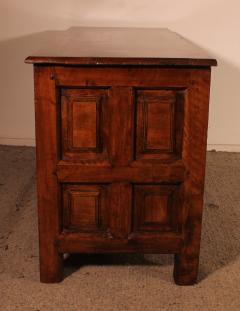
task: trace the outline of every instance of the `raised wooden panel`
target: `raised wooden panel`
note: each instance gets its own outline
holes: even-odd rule
[[[184,90],[137,90],[135,95],[136,103],[136,149],[135,159],[157,159],[180,158],[182,149],[182,142],[184,119],[184,104],[186,93]]]
[[[98,123],[99,115],[99,106],[97,111],[98,102],[91,100],[87,101],[81,101],[73,102],[72,109],[72,144],[73,148],[78,148],[84,150],[91,150],[89,149],[97,150],[99,144],[97,135],[100,131]]]
[[[156,232],[170,231],[174,232],[178,231],[181,220],[181,210],[177,201],[178,199],[178,192],[179,186],[171,185],[172,186],[164,185],[135,185],[134,188],[134,231],[158,231]]]
[[[158,102],[151,102],[145,106],[148,120],[151,120],[151,125],[148,125],[145,135],[146,135],[145,140],[146,138],[145,145],[146,150],[163,150],[172,151],[172,137],[171,133],[172,129],[172,113],[173,111],[171,103],[161,104],[156,103]]]
[[[75,161],[88,160],[102,161],[107,160],[106,141],[105,137],[106,131],[104,122],[107,108],[106,102],[108,91],[105,89],[61,89],[61,119],[62,151],[62,158],[65,160]]]
[[[74,185],[67,185],[63,187],[63,219],[64,229],[68,230],[79,231],[97,231],[102,230],[106,225],[106,186],[98,186],[90,185],[92,186]]]
[[[150,194],[145,196],[144,201],[144,210],[143,219],[145,224],[161,224],[165,225],[169,223],[170,217],[169,212],[168,210],[171,203],[168,196],[167,195],[159,194]]]
[[[175,99],[172,93],[168,94],[164,94],[162,91],[159,95],[159,91],[145,91],[143,92],[139,92],[139,97],[138,98],[141,110],[139,113],[139,118],[141,114],[142,132],[143,136],[142,147],[142,152],[146,153],[149,152],[158,152],[165,151],[172,152],[173,144],[173,137],[172,132],[174,112],[173,105]]]

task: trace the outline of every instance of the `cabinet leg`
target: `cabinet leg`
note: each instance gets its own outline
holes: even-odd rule
[[[197,281],[198,272],[199,260],[199,256],[190,256],[183,253],[179,254],[175,254],[174,263],[174,280],[177,285],[192,285],[196,283]]]
[[[40,281],[44,283],[54,283],[61,282],[63,278],[63,258],[62,254],[59,254],[55,249],[53,250],[52,250],[51,254],[46,255],[46,253],[42,254],[41,253],[41,249],[40,252]]]

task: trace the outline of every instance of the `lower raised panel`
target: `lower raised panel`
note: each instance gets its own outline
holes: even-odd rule
[[[82,232],[80,231],[91,232],[102,231],[106,228],[107,222],[106,212],[107,208],[107,186],[103,185],[64,185],[63,190],[63,226],[65,230],[75,231]]]
[[[177,232],[179,229],[179,225],[181,221],[181,209],[179,205],[178,195],[179,191],[179,186],[175,185],[135,185],[134,188],[134,232]]]
[[[181,213],[182,209],[179,193],[179,185],[145,185],[109,183],[105,184],[86,185],[80,184],[63,184],[63,231],[67,231],[79,233],[101,234],[102,238],[119,239],[131,239],[136,236],[140,237],[151,234],[160,236],[164,233],[179,233],[181,221]]]

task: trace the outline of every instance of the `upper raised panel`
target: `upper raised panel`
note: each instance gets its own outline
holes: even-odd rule
[[[144,137],[143,146],[143,152],[150,152],[167,151],[171,152],[173,147],[172,136],[172,125],[174,110],[173,111],[174,96],[166,96],[159,94],[154,94],[145,92],[139,99],[142,101],[143,117],[145,124],[143,124],[143,139]]]
[[[160,159],[177,158],[181,157],[182,144],[183,126],[184,111],[185,91],[165,90],[138,90],[136,93],[136,107],[137,105],[136,114],[136,150],[135,159]]]
[[[104,120],[105,110],[105,105],[107,98],[107,90],[103,89],[63,89],[61,93],[61,116],[62,138],[62,158],[65,160],[77,161],[86,160],[102,161],[107,159],[105,143],[104,130],[105,124]]]
[[[72,147],[83,150],[93,150],[97,151],[99,148],[99,138],[100,130],[98,122],[100,117],[99,102],[97,102],[95,98],[88,98],[88,100],[83,98],[82,101],[77,101],[72,103]]]

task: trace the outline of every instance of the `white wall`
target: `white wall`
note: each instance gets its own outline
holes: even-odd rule
[[[16,0],[0,0],[0,143],[11,144],[34,144],[34,123],[32,66],[24,64],[24,58],[40,47],[44,36],[51,30],[64,30],[73,26],[122,26],[145,27],[167,27],[177,32],[211,52],[213,56],[218,59],[219,67],[213,69],[208,145],[209,149],[214,148],[219,150],[240,151],[240,97],[239,93],[240,87],[240,0],[232,0],[147,0],[90,0],[86,1],[80,0],[43,0],[39,1],[33,0],[20,1]]]

